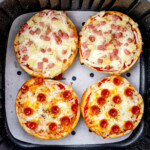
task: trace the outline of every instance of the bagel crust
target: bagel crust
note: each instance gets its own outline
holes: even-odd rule
[[[78,98],[72,87],[58,81],[48,79],[44,79],[39,77],[37,78],[32,78],[23,84],[18,93],[16,98],[16,102],[15,107],[17,116],[20,124],[25,131],[31,135],[41,139],[53,140],[62,138],[66,136],[73,130],[77,123],[79,119],[80,113],[80,107],[79,103]]]
[[[92,16],[87,20],[82,29],[80,33],[80,50],[79,48],[80,54],[80,62],[83,63],[90,68],[98,71],[106,73],[115,75],[119,75],[127,71],[128,70],[135,64],[139,57],[141,52],[142,52],[142,43],[143,45],[141,34],[137,23],[136,23],[128,16],[122,13],[115,11],[102,11]]]
[[[94,132],[98,135],[104,138],[113,138],[121,136],[126,134],[130,132],[136,128],[140,122],[144,112],[144,104],[143,100],[141,96],[131,84],[124,78],[120,76],[109,76],[100,80],[88,88],[84,93],[81,100],[81,111],[85,122],[89,129]]]
[[[36,77],[53,78],[63,72],[71,65],[75,58],[78,50],[78,37],[77,32],[75,26],[70,19],[66,16],[66,12],[62,11],[46,10],[44,10],[37,13],[30,18],[20,29],[15,38],[14,43],[14,49],[16,57],[20,65],[25,71],[31,75]]]

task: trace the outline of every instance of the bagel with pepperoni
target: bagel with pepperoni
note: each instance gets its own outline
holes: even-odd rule
[[[141,96],[136,90],[125,78],[118,76],[109,76],[100,80],[88,88],[84,93],[82,97],[81,104],[81,110],[84,120],[86,124],[90,129],[90,130],[94,132],[98,135],[103,137],[104,138],[113,138],[121,136],[126,134],[130,132],[135,129],[140,122],[144,112],[144,104],[143,100]]]
[[[15,38],[14,43],[14,49],[16,57],[19,63],[24,70],[31,75],[37,77],[41,76],[45,78],[53,78],[58,75],[65,71],[72,63],[74,60],[77,53],[78,47],[78,37],[76,29],[74,25],[70,19],[66,16],[66,12],[62,11],[46,10],[44,10],[37,13],[30,18],[20,29]]]
[[[119,75],[130,69],[136,62],[138,59],[142,50],[142,39],[140,31],[138,27],[138,24],[133,21],[130,17],[122,13],[114,11],[102,11],[92,16],[87,20],[82,29],[80,33],[80,62],[83,63],[89,67],[89,68],[102,72],[115,75]]]
[[[51,140],[55,139],[59,139],[64,137],[66,136],[73,130],[77,123],[79,119],[80,113],[80,107],[79,103],[78,98],[72,87],[58,81],[48,79],[44,79],[39,77],[37,78],[32,78],[23,84],[18,93],[16,99],[16,103],[15,107],[17,116],[20,124],[26,132],[38,138]]]

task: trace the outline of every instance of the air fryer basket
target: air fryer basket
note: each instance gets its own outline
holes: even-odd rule
[[[150,68],[148,68],[150,61],[150,3],[146,0],[6,0],[0,4],[0,38],[1,36],[0,45],[0,150],[11,149],[18,149],[18,144],[20,147],[35,148],[42,148],[42,147],[24,143],[25,142],[16,141],[10,134],[7,124],[5,114],[5,107],[4,109],[5,101],[5,87],[4,83],[5,77],[4,78],[5,64],[6,47],[7,45],[8,35],[11,25],[15,18],[25,13],[30,12],[34,12],[39,11],[43,9],[70,10],[84,10],[82,11],[91,10],[97,11],[104,10],[114,10],[122,12],[132,17],[135,21],[139,23],[144,43],[142,56],[141,57],[141,81],[140,83],[142,88],[140,90],[143,96],[145,103],[145,112],[143,120],[139,128],[135,130],[138,130],[132,134],[130,138],[125,141],[115,144],[104,145],[103,147],[111,148],[124,147],[128,146],[132,149],[141,149],[148,150],[150,146],[150,104],[149,105],[150,99],[150,88],[148,88],[150,84]],[[86,144],[79,147],[87,149]],[[94,148],[99,148],[99,145],[95,145]],[[92,146],[88,146],[89,149],[93,149]],[[72,146],[73,149],[78,147]],[[65,149],[69,147],[61,147]]]

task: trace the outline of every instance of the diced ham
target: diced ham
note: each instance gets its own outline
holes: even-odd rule
[[[44,52],[45,54],[46,50],[42,48],[40,50],[43,54]]]
[[[105,25],[107,23],[105,21],[101,21],[100,24],[101,25]]]
[[[57,55],[56,60],[61,61],[61,60]]]
[[[19,32],[20,35],[22,33],[29,27],[27,23],[25,23],[21,28]]]
[[[113,15],[112,17],[112,21],[116,22],[119,18],[117,15]]]
[[[90,29],[94,29],[96,27],[92,24],[89,24],[88,27]]]
[[[38,62],[38,69],[43,69],[43,62]]]
[[[63,36],[64,39],[68,39],[69,37],[70,36],[66,33],[64,33]]]
[[[117,40],[116,39],[116,44],[117,46],[121,46],[123,44]]]
[[[39,16],[42,17],[45,15],[45,12],[41,11],[40,13],[39,11]]]
[[[28,32],[32,35],[35,33],[33,32],[35,31],[31,30]]]
[[[132,43],[133,40],[130,38],[128,38],[127,41],[128,43]]]
[[[87,48],[87,42],[83,42],[82,46],[84,47],[82,48]]]
[[[93,42],[95,41],[95,37],[91,35],[90,34],[89,39],[92,43]]]
[[[93,32],[101,36],[102,35],[102,31],[100,30],[98,30],[94,29]]]
[[[91,52],[91,50],[85,50],[87,51],[83,52],[83,57],[89,57],[89,56]]]
[[[41,35],[40,38],[41,39],[43,39],[45,41],[50,41],[50,37],[49,37],[45,35]]]
[[[70,38],[74,38],[75,37],[75,33],[72,32],[70,35]]]
[[[22,59],[23,61],[27,61],[29,58],[29,56],[28,55],[24,55]]]
[[[52,34],[54,37],[54,39],[57,35],[56,32],[53,32]]]
[[[48,59],[47,58],[43,58],[43,62],[48,62]]]
[[[58,36],[55,38],[57,44],[60,45],[62,42],[61,38]]]
[[[66,50],[62,50],[62,54],[64,55],[68,52]]]
[[[35,31],[36,34],[40,34],[41,31],[40,28],[37,28]]]
[[[124,49],[124,53],[127,55],[130,55],[131,53],[128,49]]]
[[[22,53],[26,53],[27,52],[27,48],[25,47],[24,47],[21,49]]]
[[[117,25],[116,26],[116,30],[121,30],[121,26]]]
[[[48,68],[52,68],[56,65],[54,63],[50,63],[49,65],[48,63]]]
[[[118,49],[114,49],[113,52],[114,55],[118,55],[118,51],[119,53]]]
[[[111,29],[116,29],[116,25],[115,24],[111,24]]]
[[[45,23],[44,25],[44,22],[40,22],[40,26],[44,27]]]
[[[28,41],[28,45],[31,46],[33,43],[33,41]]]
[[[122,31],[125,31],[123,32],[127,31],[127,28],[126,27],[123,27]]]
[[[59,30],[58,32],[58,36],[61,37],[63,37],[63,33],[62,30]]]
[[[51,31],[52,30],[48,27],[46,31],[46,35],[48,35]]]
[[[130,44],[126,43],[123,45],[127,46]]]
[[[100,65],[103,61],[104,60],[99,58],[97,61]]]
[[[114,58],[114,56],[111,52],[110,54],[109,52],[108,57],[112,62]]]
[[[103,33],[108,34],[112,33],[112,30],[107,30],[109,31]]]
[[[107,69],[108,69],[108,70],[112,68],[110,65],[108,65],[104,68]]]
[[[59,20],[55,17],[52,17],[52,20]]]
[[[118,39],[119,38],[123,37],[123,36],[122,32],[117,33],[113,34],[113,37]]]
[[[106,50],[106,46],[104,44],[102,45],[98,45],[97,48],[99,50]]]
[[[46,49],[50,52],[51,52],[51,48]]]

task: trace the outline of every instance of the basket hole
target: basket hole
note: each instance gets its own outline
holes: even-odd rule
[[[90,73],[90,77],[94,77],[94,73]]]
[[[85,22],[82,22],[82,26],[84,26]]]
[[[129,72],[125,75],[128,77],[132,76],[131,75],[131,73]]]
[[[71,134],[74,135],[77,133],[74,131],[72,131]]]
[[[76,76],[73,76],[72,79],[74,82],[76,80]]]
[[[17,71],[17,75],[21,75],[23,73],[21,71]]]
[[[93,132],[90,130],[89,128],[89,132]]]

